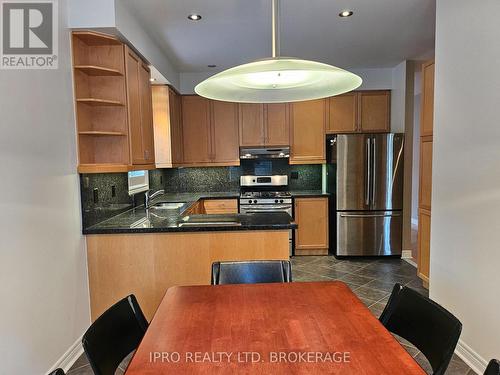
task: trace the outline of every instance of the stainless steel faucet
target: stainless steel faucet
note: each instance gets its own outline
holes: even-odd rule
[[[144,206],[146,209],[150,208],[150,201],[156,197],[165,193],[164,189],[161,189],[155,192],[154,193],[152,189],[145,191],[144,202]]]

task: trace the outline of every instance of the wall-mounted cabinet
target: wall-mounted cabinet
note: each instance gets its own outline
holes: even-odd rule
[[[360,132],[365,133],[390,132],[390,91],[386,90],[379,90],[377,91],[363,91],[353,92],[329,98],[328,103],[329,119],[326,132],[330,134],[339,133],[355,133]]]
[[[171,88],[165,85],[154,85],[152,89],[153,115],[155,150],[155,163],[158,168],[168,168],[182,165],[183,158],[182,143],[181,106],[181,97]]]
[[[290,164],[318,164],[326,162],[325,139],[325,129],[327,121],[327,99],[321,99],[309,101],[289,103],[290,109]]]
[[[131,149],[137,150],[138,141],[148,152],[153,152],[152,144],[151,95],[149,88],[149,69],[140,59],[136,60],[136,75],[131,79],[127,47],[115,37],[91,31],[74,31],[72,35],[73,67],[78,143],[78,171],[82,173],[121,172],[135,168],[133,163],[149,164],[155,160],[139,160]],[[130,106],[137,102],[137,122],[130,124]],[[136,85],[132,88],[131,82],[135,78]],[[140,132],[136,131],[137,124],[140,124]],[[143,164],[141,168],[150,167]],[[140,138],[135,138],[140,133]],[[149,123],[150,127],[145,126]]]
[[[195,95],[186,95],[182,97],[182,127],[183,149],[183,165],[188,166],[224,166],[239,165],[239,143],[238,120],[238,107],[236,103],[214,101]]]
[[[287,146],[290,144],[289,135],[289,115],[288,104],[284,103],[262,104],[253,104],[244,103],[239,104],[240,146],[250,147],[253,146]]]

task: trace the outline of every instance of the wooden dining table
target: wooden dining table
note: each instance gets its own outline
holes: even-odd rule
[[[422,369],[400,344],[350,289],[346,284],[337,281],[327,282],[307,282],[205,286],[182,286],[169,288],[165,295],[126,371],[126,375],[175,374],[390,374],[421,375],[425,373]]]

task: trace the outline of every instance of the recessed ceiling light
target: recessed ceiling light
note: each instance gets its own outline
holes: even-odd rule
[[[210,68],[214,68],[217,66],[214,64],[210,64],[206,66]]]
[[[198,21],[202,19],[201,15],[197,14],[189,14],[187,18],[193,21]]]
[[[150,80],[150,82],[155,82],[156,80],[156,78],[151,77]]]
[[[343,18],[349,17],[353,15],[353,11],[351,10],[343,10],[343,11],[339,13],[339,16]]]

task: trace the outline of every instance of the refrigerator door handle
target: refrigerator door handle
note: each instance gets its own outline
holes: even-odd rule
[[[402,215],[399,213],[383,213],[381,214],[340,214],[339,216],[343,218],[350,218],[348,217],[361,218],[380,217],[397,217]]]
[[[366,155],[367,159],[366,164],[367,168],[366,169],[366,174],[365,195],[365,203],[367,206],[370,205],[370,186],[372,177],[371,174],[371,170],[372,160],[371,153],[370,138],[366,138]]]
[[[373,168],[372,169],[372,179],[371,202],[373,206],[374,207],[375,207],[376,201],[376,184],[377,186],[376,178],[377,174],[376,167],[377,154],[376,153],[376,139],[377,138],[373,137],[372,142],[373,142],[372,147],[372,164]]]

